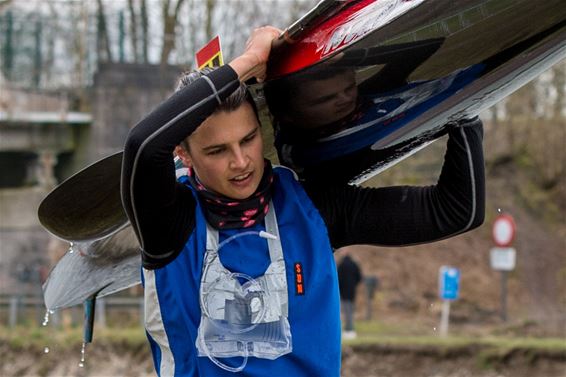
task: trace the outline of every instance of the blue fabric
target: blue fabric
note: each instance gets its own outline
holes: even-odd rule
[[[200,317],[199,288],[206,243],[206,226],[201,208],[197,204],[196,215],[196,226],[181,253],[165,267],[155,270],[156,287],[164,325],[175,362],[175,376],[339,376],[341,354],[338,280],[332,250],[325,225],[318,211],[294,177],[292,172],[283,168],[275,168],[275,188],[273,197],[286,267],[289,303],[289,320],[291,328],[293,352],[273,360],[267,360],[250,357],[244,370],[236,374],[225,371],[215,365],[206,357],[198,357],[195,344]],[[255,277],[261,276],[270,262],[267,244],[263,239],[251,237],[241,237],[221,249],[220,258],[224,266],[234,272],[240,272]],[[305,291],[303,295],[296,295],[294,263],[302,264]],[[220,359],[225,364],[236,367],[242,363],[242,358]],[[159,373],[159,350],[151,344],[156,369]],[[239,231],[235,230],[220,231],[220,241]],[[245,230],[265,230],[264,223]]]

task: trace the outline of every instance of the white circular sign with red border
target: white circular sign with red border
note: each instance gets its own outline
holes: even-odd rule
[[[514,238],[515,234],[515,223],[512,216],[507,214],[503,214],[498,216],[494,222],[493,229],[493,238],[496,245],[500,247],[505,247],[510,246]]]

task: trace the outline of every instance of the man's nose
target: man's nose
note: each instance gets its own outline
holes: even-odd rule
[[[230,163],[230,167],[233,169],[242,169],[246,167],[248,163],[248,159],[246,155],[241,147],[237,147],[233,149],[232,157]]]
[[[352,96],[349,92],[345,91],[340,91],[342,92],[339,92],[336,98],[338,104],[342,104],[347,103],[352,101]]]

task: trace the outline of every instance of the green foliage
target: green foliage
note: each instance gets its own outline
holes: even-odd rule
[[[478,337],[470,336],[449,336],[445,338],[427,335],[410,335],[412,329],[405,326],[395,326],[376,321],[356,322],[356,327],[359,337],[353,340],[345,341],[346,344],[428,345],[432,346],[451,347],[475,345],[489,346],[502,350],[517,349],[535,349],[559,351],[566,351],[566,340],[558,338],[501,337],[497,336]],[[79,349],[82,342],[82,328],[73,328],[65,330],[39,327],[23,327],[19,326],[14,328],[0,327],[0,342],[15,351],[25,350],[42,352],[46,346],[56,347],[62,350]],[[139,327],[130,327],[128,328],[117,328],[95,329],[93,344],[110,345],[126,349],[136,349],[146,346],[147,341],[143,329]]]
[[[83,329],[78,327],[67,329],[57,329],[49,327],[40,327],[19,326],[12,328],[0,327],[0,342],[8,346],[8,348],[17,351],[22,350],[41,353],[45,347],[52,347],[62,351],[73,350],[80,349],[83,339]],[[136,349],[146,345],[146,339],[144,331],[141,327],[127,327],[100,329],[95,327],[93,342],[95,344],[110,344],[130,349]]]

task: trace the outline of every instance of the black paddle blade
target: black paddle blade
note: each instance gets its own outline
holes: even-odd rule
[[[102,238],[111,234],[127,224],[128,220],[121,204],[120,189],[121,161],[123,153],[119,152],[96,162],[77,173],[56,187],[41,203],[38,210],[38,217],[43,227],[49,232],[57,237],[69,242],[87,242]]]

